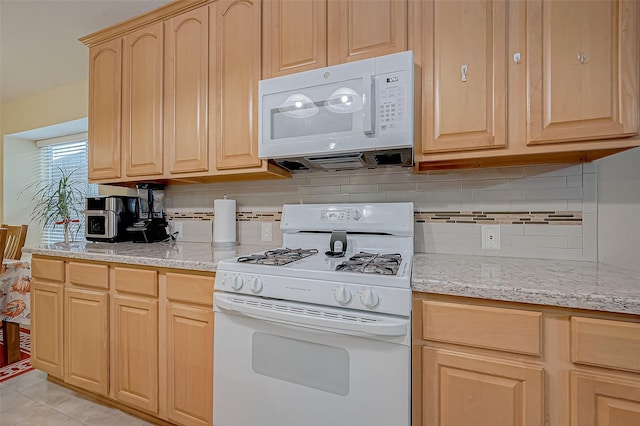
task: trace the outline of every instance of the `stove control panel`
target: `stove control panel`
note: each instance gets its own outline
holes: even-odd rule
[[[320,220],[323,222],[345,222],[356,221],[361,220],[362,214],[359,210],[355,209],[332,209],[330,210],[321,210],[320,215]]]
[[[395,288],[330,281],[297,278],[264,274],[236,272],[217,270],[214,288],[218,291],[265,297],[265,298],[278,299],[359,310],[400,315],[406,315],[411,309],[411,288]]]

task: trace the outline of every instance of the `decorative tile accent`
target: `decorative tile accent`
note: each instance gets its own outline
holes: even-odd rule
[[[421,223],[466,223],[489,224],[521,224],[568,225],[582,225],[582,212],[578,211],[539,211],[499,212],[471,211],[448,211],[444,212],[430,211],[415,211],[416,222]]]
[[[236,221],[247,221],[270,222],[281,222],[282,211],[267,212],[269,211],[259,211],[255,212],[251,211],[240,211],[236,213]],[[215,220],[215,214],[213,211],[207,212],[193,212],[177,211],[175,212],[168,212],[166,216],[166,220],[206,220],[211,221]]]
[[[413,212],[417,223],[456,223],[479,224],[521,224],[532,225],[536,224],[547,225],[582,225],[582,211],[526,211],[504,212],[474,211],[420,211]],[[282,211],[240,211],[235,214],[238,221],[280,222],[282,217]],[[170,212],[166,215],[168,220],[214,220],[215,216],[214,212]]]

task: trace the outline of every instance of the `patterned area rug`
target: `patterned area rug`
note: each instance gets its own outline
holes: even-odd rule
[[[5,361],[1,350],[0,351],[0,383],[25,373],[34,369],[31,364],[30,359],[30,331],[26,329],[20,328],[20,344],[21,360],[9,365],[5,365]],[[2,332],[0,329],[0,349],[4,340]]]

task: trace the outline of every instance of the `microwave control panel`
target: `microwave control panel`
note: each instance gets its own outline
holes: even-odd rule
[[[377,100],[377,126],[380,132],[393,131],[397,129],[403,129],[405,122],[407,95],[406,93],[407,77],[405,72],[396,72],[376,76]]]

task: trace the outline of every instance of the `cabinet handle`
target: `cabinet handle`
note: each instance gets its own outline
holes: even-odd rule
[[[467,80],[467,74],[468,68],[466,64],[465,64],[461,66],[461,73],[462,75],[461,80],[462,82],[466,82]]]
[[[587,60],[587,56],[586,53],[582,52],[577,55],[577,58],[581,64],[585,64]]]
[[[520,52],[516,52],[518,53],[514,53],[513,58],[514,63],[519,64],[521,61],[521,56]]]

